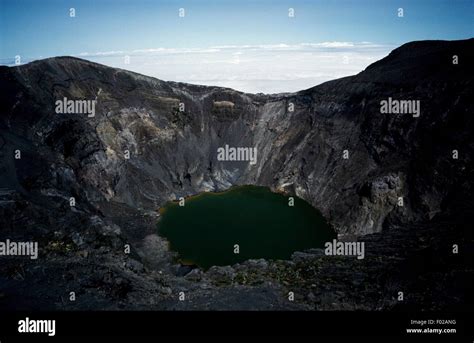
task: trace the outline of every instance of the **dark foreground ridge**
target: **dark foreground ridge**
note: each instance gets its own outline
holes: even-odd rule
[[[39,259],[0,256],[0,308],[35,309],[323,309],[405,310],[409,309],[464,310],[472,307],[472,222],[474,214],[473,192],[473,83],[474,39],[459,41],[424,41],[405,44],[357,75],[332,81],[294,94],[254,95],[223,88],[191,85],[164,81],[70,57],[51,58],[16,67],[0,67],[0,241],[36,241],[39,245]],[[251,260],[236,266],[214,267],[206,272],[177,264],[165,241],[155,234],[159,207],[170,200],[207,191],[222,191],[233,185],[260,185],[301,197],[321,211],[342,238],[365,242],[365,258],[326,256],[321,249],[295,253],[290,261]],[[226,145],[258,148],[257,164],[217,161],[216,150]],[[55,114],[55,102],[64,98],[96,100],[95,114]],[[380,102],[389,98],[420,101],[420,115],[381,113]],[[288,292],[294,292],[295,301],[288,301]],[[453,255],[453,243],[458,245],[459,253]],[[179,301],[179,292],[184,292],[186,301]],[[75,292],[76,300],[70,302],[70,292]],[[404,293],[404,301],[398,301],[399,291]],[[459,63],[453,65],[453,55],[457,55]],[[123,252],[128,243],[132,253]],[[22,158],[14,159],[18,149]],[[130,160],[123,156],[129,150]]]

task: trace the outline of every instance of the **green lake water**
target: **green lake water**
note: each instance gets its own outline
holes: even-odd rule
[[[294,196],[294,207],[288,206],[288,196],[270,192],[269,188],[252,186],[240,186],[221,193],[205,193],[186,199],[184,207],[175,202],[170,202],[163,209],[158,225],[158,233],[169,240],[172,251],[178,252],[180,261],[185,264],[196,264],[205,269],[213,265],[229,265],[251,259],[261,258],[272,259],[288,259],[293,252],[313,248],[323,248],[325,242],[332,240],[336,235],[319,212],[303,200]],[[234,247],[238,243],[240,253],[234,254]]]

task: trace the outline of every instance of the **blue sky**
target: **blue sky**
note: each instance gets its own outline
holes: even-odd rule
[[[172,78],[182,81],[210,82],[200,75],[213,69],[202,70],[202,64],[222,63],[218,72],[229,80],[241,74],[242,64],[247,63],[246,68],[255,78],[263,79],[251,67],[260,68],[263,63],[272,63],[270,56],[276,53],[268,47],[277,47],[281,63],[291,63],[303,59],[302,74],[311,64],[310,54],[328,58],[328,54],[340,53],[335,58],[339,69],[341,59],[351,55],[346,72],[354,74],[395,47],[409,41],[428,39],[464,39],[474,36],[474,0],[462,0],[337,0],[314,1],[292,0],[255,1],[203,0],[185,1],[181,0],[149,1],[75,0],[70,1],[48,0],[39,1],[0,0],[0,64],[12,64],[16,55],[20,55],[23,62],[41,58],[64,55],[78,56],[113,66],[121,66],[124,55],[131,56],[131,63],[122,67],[165,79]],[[287,76],[299,71],[291,70],[286,73],[281,71],[273,78],[281,82],[283,72]],[[320,80],[314,78],[307,82],[323,82],[325,77],[342,76],[329,73]],[[295,18],[288,17],[288,8],[295,8]],[[397,8],[404,8],[404,18],[397,17]],[[202,63],[196,63],[195,56],[203,56],[208,53]],[[71,7],[75,8],[76,18],[71,18],[68,12]],[[179,18],[179,8],[185,8],[185,18]],[[227,49],[204,50],[223,46]],[[179,68],[187,70],[182,76],[179,72]],[[285,46],[289,47],[290,53],[283,52]],[[164,72],[174,67],[177,72]],[[188,74],[196,74],[189,80]],[[317,63],[325,63],[316,58]]]

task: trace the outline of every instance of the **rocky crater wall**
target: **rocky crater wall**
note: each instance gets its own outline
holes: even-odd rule
[[[439,212],[458,185],[456,181],[465,178],[472,155],[472,120],[468,113],[472,110],[472,83],[468,72],[473,68],[465,65],[451,65],[450,54],[461,49],[472,56],[473,40],[439,44],[403,46],[358,75],[337,80],[297,93],[276,95],[246,94],[229,89],[167,82],[69,57],[43,60],[18,67],[1,69],[3,89],[8,82],[2,113],[2,126],[15,134],[24,136],[36,146],[54,151],[57,161],[48,167],[59,183],[51,186],[67,197],[72,190],[92,204],[107,201],[122,203],[141,210],[155,211],[168,200],[201,192],[222,190],[234,185],[260,185],[299,196],[318,208],[340,234],[366,234],[381,231],[387,221],[399,223],[429,217]],[[71,99],[95,99],[97,103],[95,116],[55,113],[54,102],[65,97]],[[380,101],[389,98],[420,100],[422,113],[417,119],[409,114],[380,114]],[[257,147],[257,163],[217,161],[217,149],[226,145],[238,147]],[[457,161],[452,158],[452,150],[457,148],[470,158]],[[403,197],[403,207],[397,203]],[[440,63],[422,63],[434,60]]]

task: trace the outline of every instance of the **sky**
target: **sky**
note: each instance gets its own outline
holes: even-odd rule
[[[243,91],[271,93],[302,90],[331,79],[358,73],[402,44],[414,40],[439,39],[454,40],[474,37],[474,0],[272,0],[219,0],[165,0],[67,0],[0,0],[0,65],[15,65],[15,56],[20,56],[20,63],[48,57],[69,55],[167,80],[229,87]],[[403,8],[403,17],[399,17],[399,8]],[[72,7],[76,16],[70,16]]]

